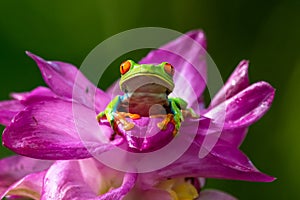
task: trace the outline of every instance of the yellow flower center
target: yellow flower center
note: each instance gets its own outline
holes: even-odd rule
[[[171,179],[161,182],[157,187],[168,192],[172,198],[174,200],[193,200],[199,196],[197,189],[190,183],[185,181],[184,178],[179,178],[181,179]]]

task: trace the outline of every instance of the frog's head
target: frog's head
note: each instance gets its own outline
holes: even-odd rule
[[[166,62],[157,65],[151,64],[138,64],[131,60],[127,60],[120,65],[121,78],[120,83],[120,87],[122,91],[127,92],[132,92],[141,87],[147,85],[157,85],[161,86],[165,88],[167,93],[171,93],[174,88],[173,77],[174,73],[174,69],[172,65]]]

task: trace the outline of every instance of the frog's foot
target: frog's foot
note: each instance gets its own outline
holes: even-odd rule
[[[119,112],[117,112],[114,116],[114,117],[116,124],[120,124],[122,125],[124,130],[127,131],[132,129],[133,127],[134,129],[134,124],[130,122],[129,123],[126,119],[126,116],[136,117],[138,117],[129,113]]]
[[[168,114],[163,116],[165,116],[165,117],[163,121],[158,123],[157,125],[159,129],[160,128],[161,130],[165,130],[167,128],[167,124],[170,122],[173,122],[174,121],[173,116],[173,114]],[[151,117],[160,117],[156,115],[154,116]]]
[[[125,119],[126,117],[130,117],[129,118],[134,120],[139,119],[142,117],[138,114],[134,114],[125,112],[118,112],[118,115]]]
[[[172,123],[174,125],[174,129],[172,133],[174,137],[176,135],[179,129],[179,127],[181,125],[177,125],[181,123],[176,123],[176,120],[174,119],[174,115],[169,113],[169,114],[165,115],[167,114],[162,114],[152,115],[149,117],[154,118],[164,118],[164,120],[163,121],[158,123],[157,126],[159,129],[164,130],[167,128],[168,123]],[[178,118],[179,122],[181,121]]]
[[[132,119],[134,120],[139,119],[142,117],[138,114],[127,113],[127,116]]]

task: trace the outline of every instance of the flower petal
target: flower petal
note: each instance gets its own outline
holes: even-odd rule
[[[44,186],[41,199],[43,200],[50,199],[54,199],[58,200],[63,199],[92,199],[96,196],[89,186],[84,182],[78,161],[58,161],[54,164],[53,164],[47,172],[44,179]],[[93,174],[96,176],[98,174]]]
[[[75,159],[91,157],[91,153],[100,153],[107,150],[112,146],[104,134],[111,130],[105,127],[101,128],[96,119],[96,114],[91,109],[76,103],[68,102],[57,99],[55,100],[46,100],[34,102],[16,115],[12,123],[4,130],[3,137],[3,144],[10,149],[19,154],[35,158],[48,159]]]
[[[156,50],[151,51],[147,56],[140,61],[140,63],[154,63],[169,62],[174,66],[175,70],[175,74],[174,79],[175,87],[173,93],[174,94],[186,100],[189,104],[189,106],[193,105],[193,102],[197,100],[200,96],[205,88],[206,82],[206,59],[205,61],[206,53],[205,49],[206,47],[206,39],[203,31],[199,30],[195,30],[187,33],[163,46]]]
[[[13,118],[19,111],[23,110],[25,106],[20,103],[19,101],[15,100],[10,100],[6,101],[1,101],[0,104],[0,124],[5,125],[3,126],[8,126]]]
[[[216,178],[238,180],[252,181],[259,182],[270,182],[275,180],[274,178],[264,174],[257,170],[251,162],[240,150],[230,147],[230,145],[217,145],[208,153],[206,157],[202,158],[198,157],[199,148],[199,144],[193,146],[178,160],[164,169],[158,171],[158,176],[167,178],[180,176],[193,177]]]
[[[223,130],[220,137],[220,142],[227,141],[225,142],[229,144],[233,147],[239,147],[241,145],[245,138],[247,134],[248,130],[248,128],[234,128],[236,129],[227,130]]]
[[[142,117],[139,119],[129,119],[131,118],[126,119],[128,123],[131,123],[135,126],[129,130],[125,130],[122,124],[118,124],[118,128],[119,134],[124,137],[127,143],[124,148],[131,151],[140,152],[145,152],[154,151],[161,148],[170,142],[174,138],[173,131],[175,126],[171,123],[167,124],[165,129],[161,130],[157,125],[162,122],[166,118],[162,117],[153,118],[147,117]]]
[[[200,192],[200,197],[196,200],[237,200],[236,198],[228,194],[221,191],[215,190],[205,190]]]
[[[238,65],[225,84],[214,97],[212,101],[211,102],[210,107],[214,107],[219,104],[221,103],[238,93],[244,89],[249,86],[248,69],[249,61],[245,60],[242,60]]]
[[[6,196],[8,195],[24,197],[27,197],[31,199],[38,200],[40,199],[41,192],[42,190],[43,180],[45,173],[45,171],[42,172],[29,174],[11,186],[4,192],[1,194],[0,195],[1,199]]]
[[[73,99],[86,106],[90,108],[94,108],[95,107],[97,112],[102,111],[110,100],[107,94],[106,94],[101,90],[97,88],[74,66],[70,64],[56,61],[47,61],[29,52],[26,52],[37,64],[41,71],[44,80],[47,84],[52,90],[54,92],[61,97]]]
[[[188,150],[182,153],[181,157],[177,160],[169,165],[155,172],[144,174],[147,177],[142,180],[148,180],[145,184],[149,185],[154,184],[158,181],[164,180],[168,178],[185,177],[221,178],[226,179],[240,180],[264,182],[274,181],[274,178],[264,174],[257,170],[251,162],[241,151],[237,149],[237,146],[233,146],[232,143],[226,141],[227,137],[224,139],[224,134],[215,134],[215,127],[210,125],[210,119],[201,119],[199,123],[197,136],[193,139],[190,135],[195,128],[195,126],[189,127],[191,126],[185,127],[185,123],[182,124],[182,128],[186,131],[182,132],[185,133],[181,139],[182,140],[190,141],[190,146]],[[175,152],[178,149],[174,149]]]
[[[8,126],[15,115],[19,112],[24,109],[26,105],[30,104],[31,101],[35,101],[38,99],[53,98],[56,96],[50,89],[43,87],[38,87],[33,90],[29,92],[19,93],[12,93],[11,96],[16,100],[12,100],[4,101],[0,102],[0,123],[6,126]]]
[[[49,97],[56,97],[56,96],[50,89],[45,87],[40,86],[28,92],[16,93],[11,93],[10,96],[16,100],[18,100],[22,102],[25,102],[26,105],[29,104],[30,100],[35,99],[33,100]]]
[[[1,187],[0,193],[4,192],[8,187],[18,180],[31,173],[38,172],[42,171],[48,168],[54,162],[45,160],[39,160],[21,156],[10,156],[12,157],[5,158],[1,160],[0,161],[1,170],[0,171],[0,189]]]
[[[262,117],[267,111],[270,107],[273,100],[275,94],[275,90],[272,86],[265,82],[258,82],[248,87],[229,99],[208,111],[204,116],[213,119],[217,123],[224,123],[224,129],[232,129],[237,128],[248,127]],[[224,120],[224,114],[226,114],[225,119],[225,123]]]
[[[120,187],[109,191],[102,195],[99,194],[103,188],[100,187],[104,184],[110,181],[110,180],[103,179],[102,175],[107,176],[112,175],[112,171],[106,171],[105,175],[102,170],[110,170],[103,168],[98,168],[92,158],[79,161],[59,161],[54,164],[48,171],[45,177],[44,184],[44,189],[43,194],[41,199],[83,199],[114,200],[118,200],[125,196],[134,185],[136,180],[136,175],[132,174],[126,174],[123,179],[123,182]],[[122,177],[119,174],[118,178]],[[96,180],[96,183],[91,181]],[[88,170],[86,170],[88,166]]]

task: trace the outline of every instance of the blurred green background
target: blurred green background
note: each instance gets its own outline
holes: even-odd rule
[[[124,1],[32,1],[3,0],[0,4],[0,100],[7,99],[10,92],[30,90],[39,85],[44,85],[38,69],[33,61],[26,56],[24,51],[29,50],[49,60],[59,60],[69,62],[79,66],[87,54],[102,41],[111,36],[125,30],[138,27],[151,26],[170,28],[182,32],[200,28],[206,32],[209,53],[219,68],[225,81],[240,60],[247,59],[251,60],[250,73],[251,82],[266,80],[276,88],[276,97],[271,110],[259,122],[252,126],[242,148],[259,169],[278,178],[274,183],[251,183],[238,181],[208,180],[207,187],[220,189],[228,192],[243,200],[264,199],[300,199],[299,187],[300,175],[300,125],[299,116],[300,88],[300,1],[286,1],[282,0],[266,1],[253,0],[249,1],[219,1],[215,0],[181,1]],[[7,149],[1,148],[1,157],[11,154]]]

